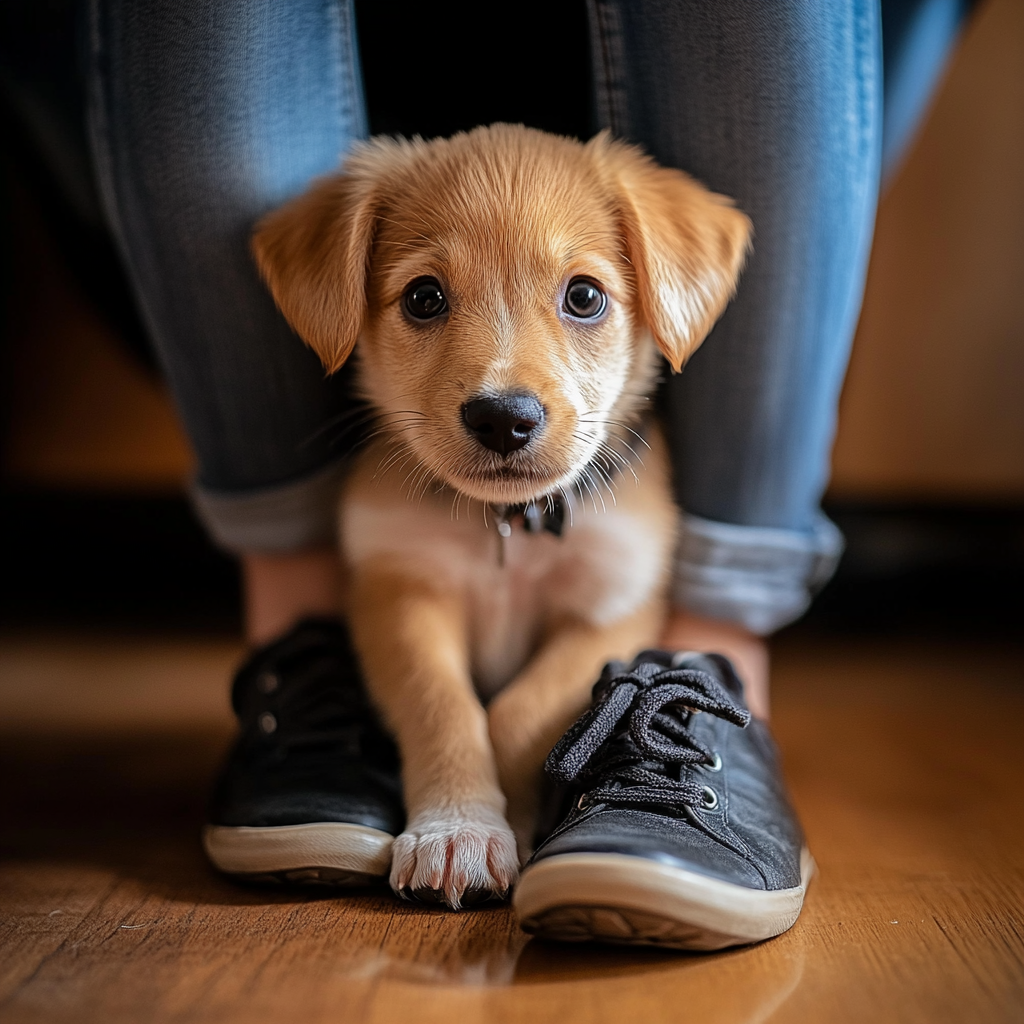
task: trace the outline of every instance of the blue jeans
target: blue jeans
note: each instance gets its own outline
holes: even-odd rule
[[[766,633],[796,618],[835,567],[842,538],[820,512],[840,387],[860,304],[883,163],[892,165],[919,119],[965,10],[967,0],[813,0],[774,5],[742,0],[588,0],[591,50],[599,122],[736,200],[755,224],[754,250],[732,305],[682,375],[667,383],[668,425],[682,525],[672,594],[679,605]],[[332,168],[366,126],[353,11],[347,0],[92,0],[89,129],[103,200],[199,461],[194,501],[215,539],[234,551],[293,551],[333,538],[334,497],[344,456],[325,429],[351,403],[345,377],[329,379],[281,319],[257,277],[247,247],[255,220]]]

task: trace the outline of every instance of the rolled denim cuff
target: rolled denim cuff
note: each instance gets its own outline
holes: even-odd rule
[[[290,553],[335,544],[339,492],[345,465],[339,461],[313,474],[277,487],[241,492],[214,491],[195,484],[192,489],[192,500],[199,517],[216,543],[223,548],[234,553]]]
[[[808,607],[813,597],[833,575],[843,549],[843,538],[837,527],[822,514],[812,530],[805,532],[773,528],[738,525],[708,520],[685,513],[681,514],[679,545],[673,572],[672,597],[675,604],[700,615],[737,622],[758,635],[766,635],[797,619]]]

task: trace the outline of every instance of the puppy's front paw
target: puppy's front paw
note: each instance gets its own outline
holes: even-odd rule
[[[518,861],[515,838],[504,818],[493,809],[479,808],[449,809],[416,814],[393,844],[390,884],[399,895],[428,902],[444,903],[454,909],[495,898],[504,898],[518,876]]]

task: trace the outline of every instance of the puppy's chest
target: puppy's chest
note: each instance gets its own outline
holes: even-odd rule
[[[529,534],[518,526],[506,540],[491,530],[483,544],[462,553],[468,560],[460,574],[470,641],[470,654],[475,682],[482,695],[490,696],[504,686],[525,663],[536,646],[548,620],[562,613],[575,595],[558,585],[557,573],[565,568],[565,540],[548,535]]]
[[[381,556],[419,580],[425,579],[445,594],[458,594],[463,606],[475,685],[484,697],[497,692],[520,671],[541,640],[549,622],[567,617],[605,626],[635,610],[651,597],[661,578],[664,555],[662,540],[626,511],[613,510],[598,512],[576,510],[560,538],[547,532],[529,533],[518,523],[504,542],[500,537],[492,514],[485,523],[481,506],[454,520],[450,509],[428,502],[385,505],[365,503],[354,497],[343,506],[343,548],[354,564]]]

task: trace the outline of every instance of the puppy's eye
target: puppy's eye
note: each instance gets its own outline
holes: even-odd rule
[[[424,320],[434,318],[447,310],[447,301],[443,291],[437,280],[431,277],[425,277],[415,280],[407,289],[404,296],[404,305],[407,312],[414,318]]]
[[[599,316],[604,310],[607,302],[605,294],[597,284],[587,278],[574,278],[569,284],[566,290],[564,300],[564,310],[574,317],[587,319]]]

